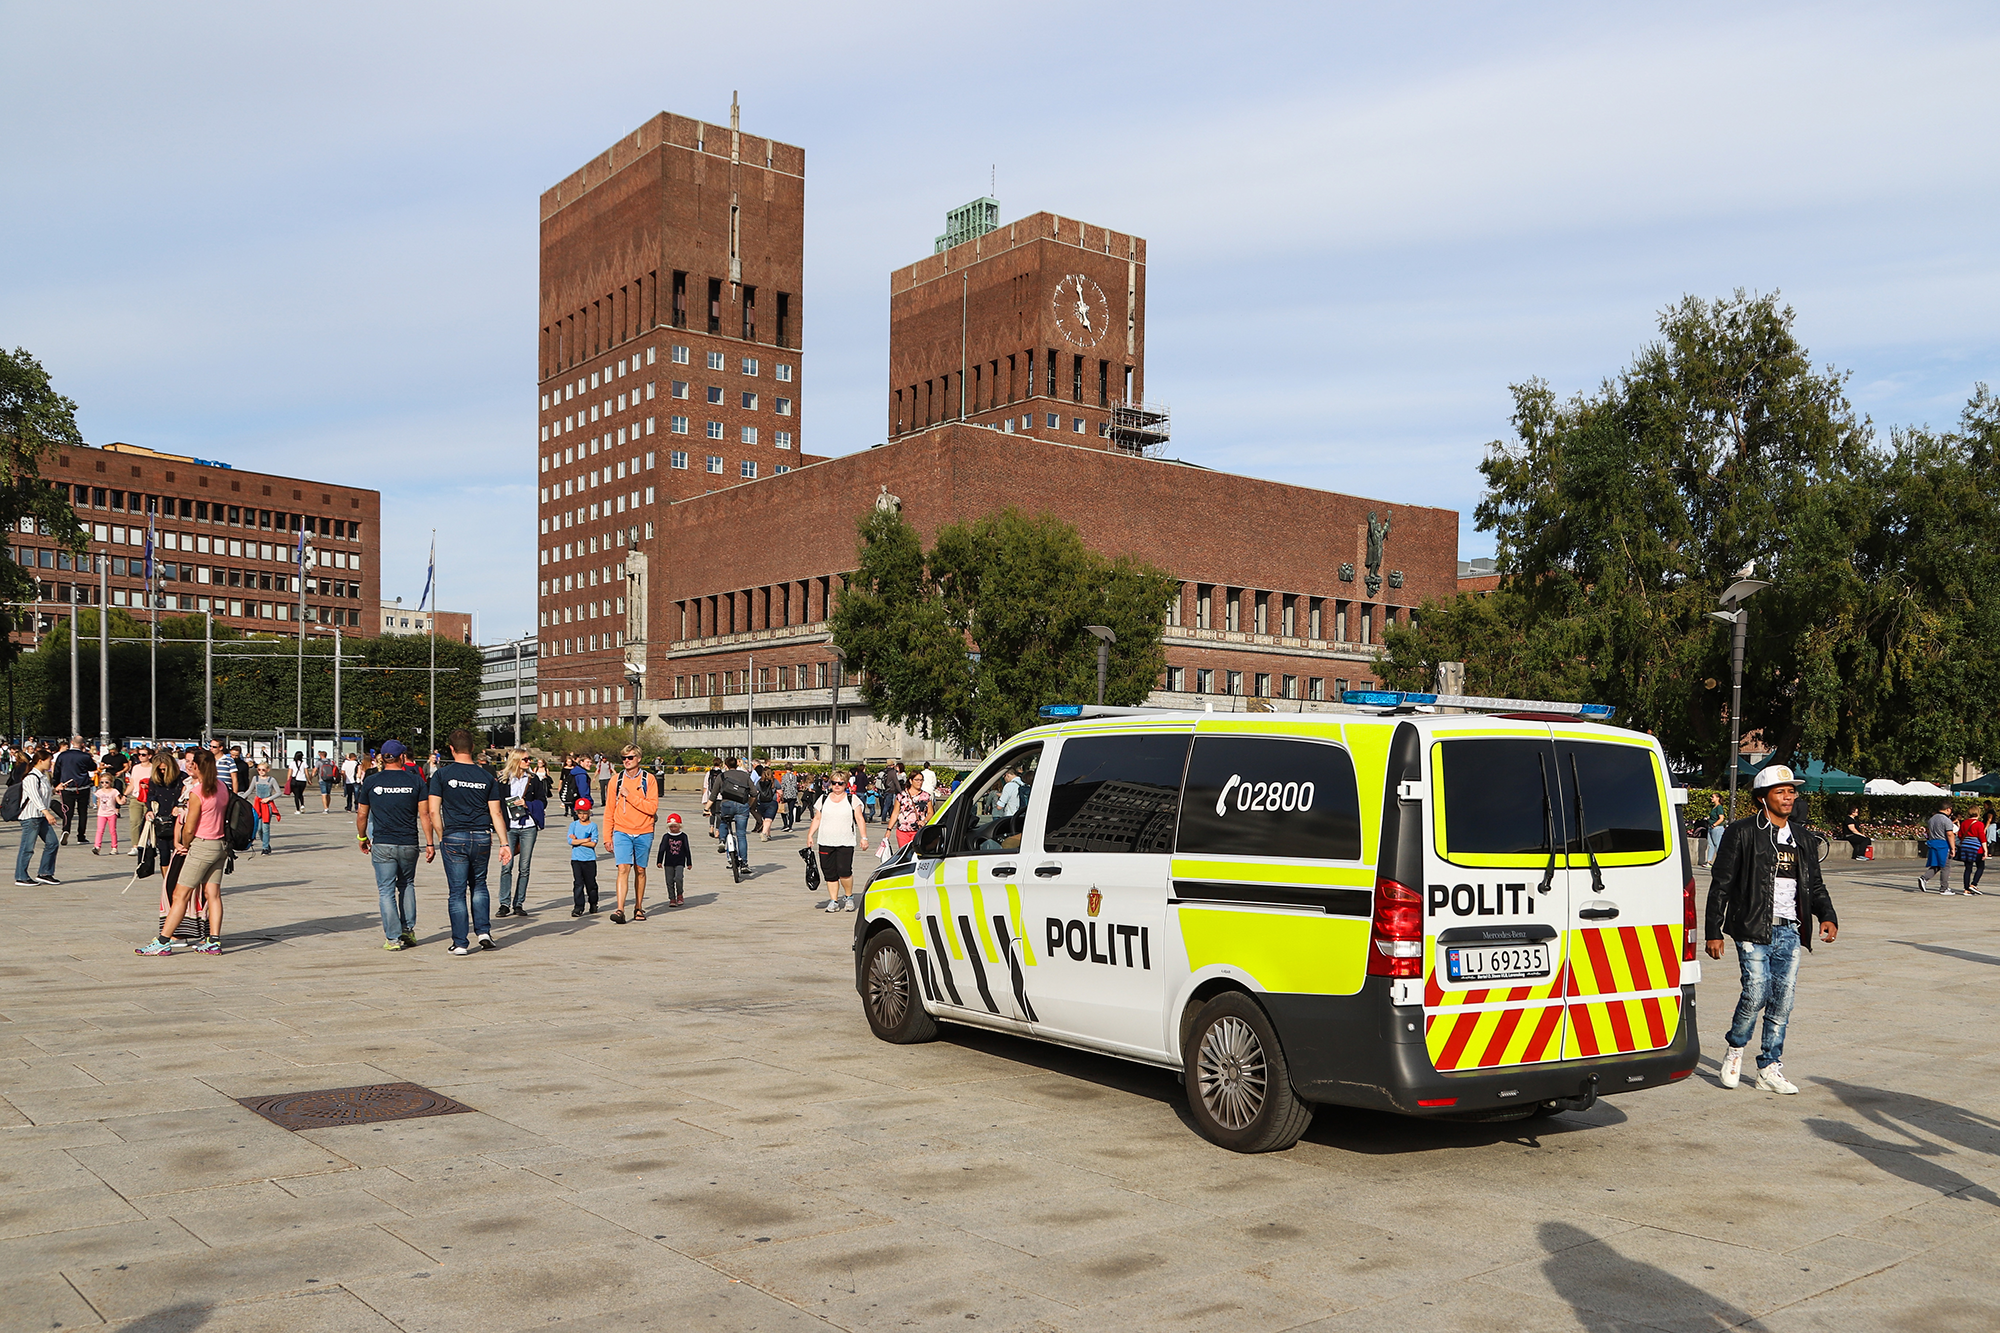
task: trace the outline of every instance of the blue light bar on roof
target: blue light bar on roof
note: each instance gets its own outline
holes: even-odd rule
[[[1387,707],[1397,707],[1403,705],[1404,697],[1400,692],[1348,690],[1343,692],[1342,701],[1348,705]]]
[[[1084,706],[1079,704],[1064,704],[1060,705],[1042,705],[1039,710],[1039,716],[1045,720],[1056,720],[1077,718],[1083,716]]]
[[[1490,712],[1532,712],[1562,714],[1594,719],[1609,719],[1615,714],[1615,707],[1607,705],[1394,691],[1343,691],[1342,701],[1349,705],[1390,708],[1425,705],[1451,707]]]

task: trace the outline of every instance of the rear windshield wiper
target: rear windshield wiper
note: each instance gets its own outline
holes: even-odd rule
[[[1574,750],[1570,756],[1573,783],[1574,800],[1579,838],[1589,859],[1593,892],[1603,892],[1605,886],[1599,865],[1593,849],[1589,843],[1588,827],[1586,823],[1579,775]]]
[[[1550,789],[1545,755],[1538,752],[1538,763],[1541,773],[1544,806],[1545,838],[1549,848],[1549,860],[1543,877],[1536,890],[1544,895],[1551,891],[1556,867],[1556,842],[1553,817],[1553,801]]]

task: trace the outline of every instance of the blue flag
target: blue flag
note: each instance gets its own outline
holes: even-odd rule
[[[419,611],[423,610],[431,593],[434,581],[435,565],[435,537],[433,537],[425,585],[418,607]]]
[[[155,516],[149,513],[147,531],[144,546],[144,578],[146,582],[149,605],[152,599],[154,573],[155,525]]]

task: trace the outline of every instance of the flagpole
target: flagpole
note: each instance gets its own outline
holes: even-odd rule
[[[433,529],[430,565],[427,577],[426,589],[429,598],[430,616],[429,728],[427,735],[428,748],[435,754],[438,748],[436,733],[436,678],[435,651],[437,639],[435,581],[435,529]]]
[[[295,575],[298,586],[298,602],[297,619],[299,643],[298,652],[296,713],[295,730],[303,733],[303,685],[305,634],[304,607],[304,587],[305,549],[303,527],[296,532],[295,559]]]
[[[157,594],[155,588],[155,516],[149,513],[146,555],[147,588],[149,612],[149,743],[158,739],[157,713]]]

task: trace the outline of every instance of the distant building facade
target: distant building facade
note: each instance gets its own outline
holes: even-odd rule
[[[478,646],[483,664],[477,722],[497,743],[518,744],[522,735],[535,724],[538,714],[538,672],[539,641],[532,635],[523,639]]]
[[[405,606],[400,597],[377,603],[377,631],[382,637],[421,636],[434,633],[441,637],[469,644],[472,640],[472,618],[470,613],[464,612],[421,610]]]

